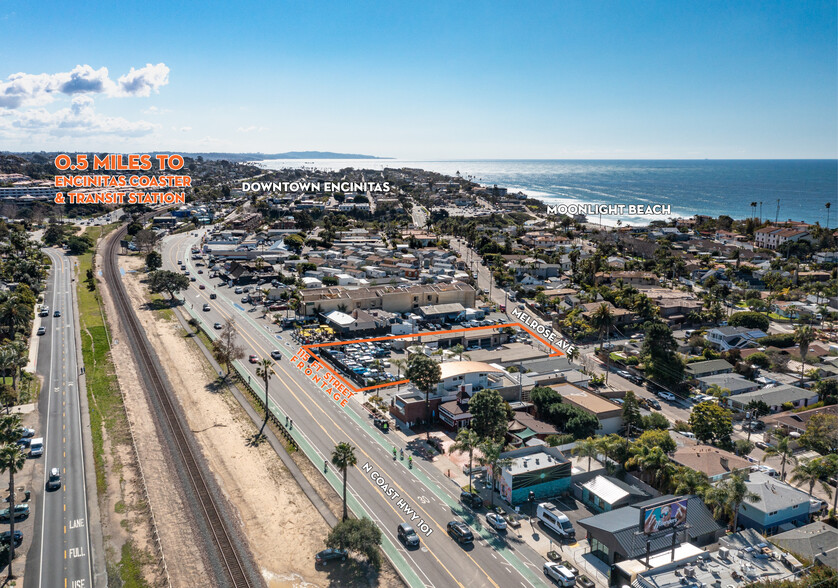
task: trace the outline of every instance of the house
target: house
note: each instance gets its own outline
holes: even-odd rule
[[[636,319],[636,314],[626,309],[618,308],[606,301],[594,302],[580,305],[583,309],[582,315],[586,320],[590,321],[599,307],[605,305],[610,309],[614,322],[614,326],[622,326],[634,323]]]
[[[563,383],[550,386],[561,395],[563,401],[597,417],[600,423],[596,433],[602,435],[617,433],[623,428],[622,409],[619,405],[603,397],[569,383]]]
[[[705,340],[715,348],[721,351],[727,351],[734,348],[741,349],[753,345],[760,338],[767,336],[762,330],[743,327],[722,326],[724,327],[715,327],[707,331],[705,335]]]
[[[597,272],[595,276],[597,283],[617,283],[621,282],[628,285],[639,286],[653,286],[658,285],[659,281],[657,277],[653,272],[635,271],[617,271],[613,272]]]
[[[751,463],[746,459],[729,452],[707,445],[685,445],[677,448],[670,458],[673,463],[706,473],[711,482],[720,481],[728,477],[731,473],[739,471],[745,472],[749,471]]]
[[[711,360],[695,362],[686,365],[685,370],[686,374],[692,378],[697,378],[721,374],[730,374],[733,370],[734,366],[722,359]]]
[[[627,506],[650,498],[650,494],[638,487],[633,486],[613,477],[598,474],[591,479],[574,484],[574,496],[596,512],[606,512]]]
[[[531,491],[537,501],[557,497],[569,490],[571,481],[571,463],[556,447],[537,446],[518,449],[500,454],[501,460],[509,460],[509,465],[503,467],[498,483],[500,496],[513,506],[527,502]]]
[[[753,391],[759,389],[760,385],[759,383],[749,380],[738,374],[727,373],[697,378],[698,384],[701,391],[706,392],[710,387],[717,386],[720,388],[729,390],[731,395],[735,395]]]
[[[513,445],[522,445],[526,444],[534,439],[545,440],[548,436],[561,434],[560,432],[554,425],[538,419],[528,413],[519,411],[514,414],[513,420],[508,429],[508,433],[512,438]]]
[[[768,475],[760,472],[753,472],[746,484],[748,491],[759,497],[755,502],[745,501],[740,505],[738,521],[744,527],[753,529],[765,535],[771,535],[783,530],[807,524],[810,519],[810,500],[806,493]]]
[[[807,229],[799,227],[790,227],[768,226],[755,231],[755,246],[772,250],[776,249],[786,242],[790,241],[809,240],[811,241],[811,237]]]
[[[838,417],[838,405],[826,406],[799,412],[784,413],[768,416],[763,419],[768,428],[781,428],[786,434],[795,433],[803,434],[807,427],[809,420],[814,416],[818,414],[831,415]]]
[[[796,408],[804,407],[817,402],[819,396],[815,392],[791,385],[781,385],[777,386],[766,387],[760,390],[741,394],[730,398],[729,402],[732,408],[744,411],[750,402],[755,400],[765,402],[773,413],[781,410],[783,404],[790,403]]]
[[[838,530],[822,521],[818,521],[777,534],[771,537],[771,542],[784,550],[798,555],[810,561],[838,570]]]
[[[647,544],[651,555],[671,550],[673,546],[672,532],[668,532],[646,535],[640,523],[642,514],[645,509],[674,502],[682,499],[687,501],[686,514],[686,525],[684,530],[675,534],[675,546],[688,543],[698,546],[708,545],[716,542],[721,535],[723,530],[716,522],[700,497],[693,495],[678,497],[671,495],[666,495],[578,520],[579,525],[586,530],[591,553],[609,566],[621,561],[644,557],[647,553]]]

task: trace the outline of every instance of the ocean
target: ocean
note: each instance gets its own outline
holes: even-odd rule
[[[333,160],[266,160],[258,163],[272,169],[294,167],[333,170],[349,167],[374,170],[406,167],[423,169],[453,176],[457,174],[484,185],[508,188],[510,193],[520,191],[551,204],[630,205],[670,205],[671,215],[602,215],[602,223],[612,225],[618,220],[625,224],[637,224],[674,217],[690,217],[696,214],[715,216],[725,214],[739,220],[755,215],[773,221],[795,220],[826,225],[827,215],[826,203],[831,202],[829,226],[838,226],[838,160],[555,160],[496,160],[414,161],[394,159]],[[751,207],[752,201],[757,203],[756,212]]]

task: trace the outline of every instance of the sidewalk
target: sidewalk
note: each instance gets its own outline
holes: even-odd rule
[[[38,314],[36,305],[35,317],[33,321],[32,328],[29,338],[28,361],[26,365],[23,369],[28,372],[32,373],[36,372],[39,349],[40,338],[37,334],[38,329],[42,323],[41,318]]]

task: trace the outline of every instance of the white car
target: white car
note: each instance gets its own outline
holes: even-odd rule
[[[503,531],[507,529],[507,523],[505,519],[499,514],[494,512],[489,512],[486,516],[487,523],[495,529],[499,531]]]
[[[565,587],[570,587],[575,585],[576,576],[571,570],[555,562],[545,562],[543,566],[544,575],[553,580],[559,585]]]
[[[671,393],[666,391],[662,391],[660,392],[659,392],[658,396],[662,399],[670,401],[675,401],[676,397]]]

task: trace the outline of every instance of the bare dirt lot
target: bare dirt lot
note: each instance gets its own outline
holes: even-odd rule
[[[142,271],[126,273],[125,283],[149,339],[154,346],[185,411],[189,425],[201,445],[206,458],[229,502],[233,505],[245,531],[250,548],[266,582],[272,588],[299,586],[401,586],[401,581],[388,564],[372,583],[359,575],[355,566],[330,566],[323,570],[314,568],[314,554],[323,548],[329,527],[267,443],[253,443],[256,429],[230,392],[216,384],[216,375],[210,368],[203,355],[168,311],[148,310]],[[340,511],[337,496],[314,470],[304,457],[295,455],[295,459],[334,512]],[[141,269],[142,261],[137,257],[122,257],[119,263],[128,271]],[[157,519],[162,534],[170,521]],[[167,560],[173,559],[164,541]],[[194,587],[194,576],[184,576],[191,579]]]

